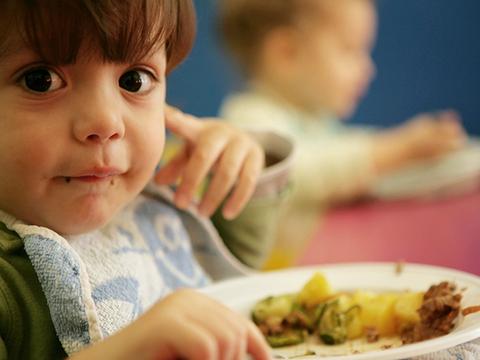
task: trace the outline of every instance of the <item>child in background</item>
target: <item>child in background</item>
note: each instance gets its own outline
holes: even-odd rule
[[[2,171],[0,183],[0,359],[56,359],[77,353],[78,358],[131,359],[220,359],[243,358],[248,351],[257,359],[268,359],[267,347],[261,335],[249,321],[193,290],[174,291],[183,287],[201,287],[216,278],[241,274],[248,270],[227,252],[207,221],[188,208],[196,187],[214,165],[215,170],[211,185],[199,207],[200,213],[209,216],[231,189],[231,195],[223,208],[224,217],[231,218],[238,214],[251,194],[263,164],[263,152],[247,135],[225,124],[198,121],[165,105],[166,75],[188,54],[194,37],[194,10],[190,0],[111,0],[31,1],[7,0],[0,3],[0,164]],[[165,126],[188,141],[189,150],[155,175],[158,183],[170,183],[182,178],[174,200],[168,189],[153,186],[145,190],[163,153]],[[125,327],[144,312],[140,320]]]
[[[224,102],[220,111],[221,116],[241,126],[268,128],[291,137],[295,143],[297,155],[293,176],[296,182],[291,200],[278,230],[278,246],[282,247],[272,261],[274,267],[290,265],[317,224],[319,211],[332,203],[351,199],[368,192],[379,177],[422,159],[431,159],[461,147],[466,137],[456,113],[448,111],[417,116],[398,128],[376,132],[347,127],[338,120],[348,118],[354,111],[375,73],[371,53],[376,31],[376,9],[372,0],[220,0],[220,27],[225,44],[247,77],[249,86],[246,91],[229,96]]]

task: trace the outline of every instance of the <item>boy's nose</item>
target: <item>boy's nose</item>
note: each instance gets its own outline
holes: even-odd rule
[[[83,104],[82,109],[77,113],[73,128],[74,135],[80,142],[99,143],[104,143],[108,141],[122,139],[125,134],[125,125],[122,116],[116,107],[107,101],[102,101],[97,98],[96,100]]]

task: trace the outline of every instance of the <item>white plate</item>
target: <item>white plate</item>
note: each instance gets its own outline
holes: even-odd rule
[[[421,161],[416,164],[403,168],[393,173],[381,177],[373,187],[371,191],[371,195],[376,198],[384,200],[393,200],[419,198],[431,198],[444,197],[472,192],[477,189],[480,184],[480,141],[472,139],[469,145],[462,149],[444,156],[436,160],[425,161]]]
[[[334,290],[352,290],[357,289],[377,291],[400,291],[404,290],[421,291],[426,291],[430,285],[445,281],[455,282],[460,289],[466,289],[463,294],[462,307],[480,304],[480,277],[467,273],[445,268],[413,264],[406,264],[399,275],[396,270],[396,264],[390,263],[359,263],[357,264],[341,264],[299,268],[263,273],[242,278],[238,278],[217,283],[204,289],[205,293],[247,316],[255,302],[267,296],[299,291],[315,271],[321,271],[328,279]],[[336,360],[387,360],[402,359],[434,352],[452,347],[480,337],[480,312],[461,319],[451,333],[442,337],[409,345],[383,350],[378,350],[357,354],[330,356],[309,356],[303,358],[312,360],[316,358]],[[305,353],[306,345],[298,345],[295,350],[273,350],[274,354],[291,355]]]

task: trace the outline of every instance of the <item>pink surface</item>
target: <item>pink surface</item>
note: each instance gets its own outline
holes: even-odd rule
[[[480,275],[480,191],[468,195],[449,199],[425,201],[373,202],[332,210],[326,217],[300,260],[298,265],[307,265],[338,262],[379,261],[402,261],[436,265],[450,267]]]

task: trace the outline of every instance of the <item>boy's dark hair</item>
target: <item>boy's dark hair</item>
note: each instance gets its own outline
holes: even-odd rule
[[[76,59],[81,46],[91,46],[91,50],[100,50],[105,61],[120,62],[135,62],[152,52],[160,46],[165,45],[167,60],[167,70],[170,70],[185,58],[192,46],[195,35],[195,14],[192,0],[0,0],[0,57],[11,51],[15,51],[15,47],[21,41],[47,62],[54,64],[72,64]],[[13,38],[12,34],[19,34],[20,38]]]
[[[252,72],[255,66],[261,45],[266,35],[276,28],[293,26],[301,17],[313,11],[318,10],[317,5],[318,0],[219,0],[219,6],[218,24],[223,43],[230,52],[233,57],[247,74]]]

